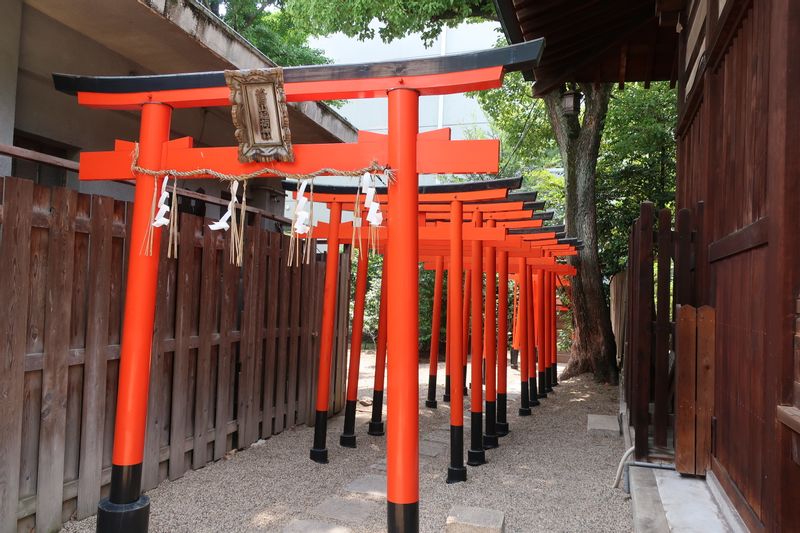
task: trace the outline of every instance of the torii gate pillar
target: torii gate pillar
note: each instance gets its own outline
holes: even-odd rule
[[[419,531],[418,399],[419,395],[418,372],[418,182],[416,150],[417,146],[419,93],[414,89],[397,88],[388,91],[388,108],[389,164],[395,171],[395,182],[389,185],[389,202],[391,213],[388,224],[388,258],[391,275],[388,280],[388,301],[392,303],[388,308],[388,386],[393,398],[388,404],[387,418],[393,422],[387,426],[387,471],[388,529],[390,533]]]
[[[145,241],[145,233],[150,226],[150,209],[155,177],[140,174],[136,179],[131,240],[132,244],[129,259],[119,375],[119,386],[116,410],[110,494],[98,503],[97,531],[147,531],[149,520],[149,498],[141,493],[141,481],[148,400],[149,377],[158,272],[159,254],[146,255],[135,247]],[[152,103],[142,106],[140,132],[140,164],[153,169],[161,167],[162,144],[169,140],[172,107],[164,104]],[[154,227],[153,250],[160,250],[160,230]]]

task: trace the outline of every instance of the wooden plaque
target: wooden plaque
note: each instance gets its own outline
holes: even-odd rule
[[[294,160],[289,124],[282,69],[277,68],[237,71],[225,71],[225,80],[230,89],[231,110],[236,139],[239,144],[239,161],[244,162],[259,162],[282,161],[290,162]]]

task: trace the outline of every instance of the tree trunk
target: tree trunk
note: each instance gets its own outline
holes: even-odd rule
[[[564,165],[566,192],[566,230],[568,235],[582,240],[585,248],[576,256],[570,257],[570,262],[578,269],[572,283],[572,309],[574,314],[575,334],[567,367],[561,377],[565,379],[586,372],[592,372],[598,381],[616,383],[618,379],[618,371],[616,363],[616,347],[611,325],[610,314],[604,292],[598,252],[596,214],[595,174],[599,148],[611,91],[611,84],[580,84],[585,100],[583,117],[565,115],[559,91],[554,91],[545,96],[550,121],[558,143]]]

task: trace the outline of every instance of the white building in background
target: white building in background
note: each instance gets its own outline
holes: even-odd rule
[[[336,64],[348,64],[416,58],[484,50],[494,46],[499,36],[500,24],[495,22],[484,22],[473,24],[462,24],[454,28],[445,28],[440,36],[431,47],[425,49],[420,36],[416,34],[387,43],[382,42],[379,37],[363,42],[340,34],[312,39],[309,44],[320,49]],[[475,99],[463,94],[420,97],[419,114],[420,132],[450,126],[453,140],[468,138],[469,132],[476,130],[490,131],[488,120]],[[337,111],[359,130],[386,133],[388,128],[387,98],[347,100]],[[331,177],[318,179],[318,183],[329,183],[344,184],[349,178]],[[421,175],[420,183],[436,183],[436,177],[429,175]],[[287,201],[286,216],[290,218],[295,203]],[[318,216],[319,220],[327,220],[327,212]],[[349,214],[343,213],[343,220],[351,220]],[[357,185],[354,178],[348,184]]]

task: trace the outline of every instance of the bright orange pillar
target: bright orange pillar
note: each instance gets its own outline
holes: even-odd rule
[[[552,386],[558,386],[557,375],[557,346],[556,323],[557,315],[555,273],[551,272],[547,272],[550,290],[548,295],[551,308],[550,317],[551,315],[552,325],[550,331],[551,338],[550,347],[550,351],[553,381]]]
[[[467,377],[467,359],[469,348],[469,343],[470,327],[469,323],[470,311],[471,285],[471,270],[467,269],[464,275],[464,282],[462,318],[462,350],[463,382],[463,395],[466,396],[468,392],[466,381]]]
[[[519,416],[529,416],[531,413],[529,402],[528,373],[529,351],[528,336],[528,315],[527,310],[528,306],[527,302],[528,298],[528,280],[526,274],[526,266],[525,257],[518,258],[518,284],[519,288],[518,319],[519,361],[519,366],[521,386],[521,395],[519,412]]]
[[[443,256],[437,256],[435,263],[435,277],[433,301],[431,335],[431,342],[429,364],[429,372],[428,395],[426,402],[426,407],[433,408],[437,408],[436,393],[440,334],[443,280],[444,260]]]
[[[547,374],[550,370],[550,358],[544,344],[545,332],[544,328],[546,312],[547,307],[544,296],[544,271],[541,269],[536,269],[534,277],[534,288],[535,294],[536,316],[535,324],[536,330],[536,344],[537,352],[543,360],[543,364],[539,369],[538,375],[540,396],[546,397],[548,390],[548,381]]]
[[[148,394],[161,230],[153,227],[153,255],[145,255],[141,247],[151,223],[151,207],[156,177],[137,174],[135,190],[120,363],[112,463],[111,486],[109,497],[101,500],[98,506],[98,531],[111,531],[117,523],[131,530],[147,530],[149,518],[149,499],[141,494],[141,477],[148,402]],[[139,151],[139,164],[145,168],[160,169],[163,143],[169,140],[172,107],[154,102],[142,106]]]
[[[485,304],[484,350],[486,395],[485,400],[485,433],[483,439],[484,448],[489,449],[498,447],[498,438],[496,426],[497,418],[497,402],[496,381],[497,377],[496,364],[497,356],[496,351],[497,341],[496,314],[497,292],[496,269],[496,249],[492,246],[486,246],[485,257],[486,291]],[[486,222],[488,227],[495,227],[495,220],[490,220]]]
[[[333,344],[336,300],[337,298],[339,251],[339,230],[341,218],[341,203],[334,202],[330,206],[329,232],[327,239],[326,270],[323,297],[323,308],[320,341],[320,349],[316,405],[315,428],[313,446],[310,452],[310,458],[314,461],[320,463],[328,463],[328,451],[326,447],[326,440],[331,363]]]
[[[483,383],[482,374],[482,365],[483,342],[482,338],[483,322],[483,302],[482,293],[483,285],[482,262],[482,241],[475,240],[471,244],[471,296],[471,396],[470,400],[471,422],[471,433],[470,446],[467,457],[467,464],[471,466],[478,466],[486,463],[482,434],[483,417],[482,410]],[[482,214],[479,210],[473,214],[475,227],[482,227]]]
[[[388,297],[391,304],[388,310],[388,350],[391,357],[387,362],[389,388],[394,396],[388,404],[387,421],[387,490],[388,532],[393,533],[418,531],[419,527],[418,372],[418,177],[416,172],[419,92],[411,89],[393,89],[388,92],[388,158],[390,167],[395,171],[395,180],[389,184],[389,204],[391,213],[388,223],[388,245],[391,276],[388,281]]]
[[[537,362],[540,361],[540,357],[536,350],[535,333],[535,306],[534,295],[533,270],[531,266],[526,266],[526,275],[528,283],[528,349],[529,354],[528,373],[529,401],[529,406],[534,407],[540,405],[538,398],[537,384],[536,375]]]
[[[373,402],[371,418],[368,428],[368,435],[379,436],[384,435],[384,425],[382,418],[387,337],[387,299],[388,292],[387,288],[388,278],[388,257],[385,253],[383,257],[381,284],[381,293],[379,307],[379,316],[378,333],[376,349],[376,359],[373,392]]]
[[[340,446],[356,448],[355,422],[360,360],[363,332],[364,312],[367,287],[367,275],[369,262],[368,251],[361,245],[358,250],[358,258],[354,307],[352,325],[351,341],[347,388],[347,393],[343,431],[340,437]]]
[[[463,267],[463,229],[461,223],[450,223],[450,268],[448,276],[448,300],[449,310],[448,317],[450,324],[449,332],[450,348],[450,366],[451,386],[455,392],[451,393],[450,428],[450,466],[448,467],[447,482],[452,483],[465,481],[467,476],[463,455],[463,395],[460,389],[463,382],[464,368],[461,354],[464,353],[462,333],[464,329],[463,318],[461,313],[462,303],[462,287],[461,283]],[[453,201],[451,205],[451,221],[459,221],[463,220],[463,207],[461,201]]]
[[[498,284],[497,357],[497,422],[496,427],[498,436],[504,436],[508,434],[507,410],[507,378],[508,328],[508,252],[501,249],[498,253]]]
[[[443,402],[450,402],[451,374],[450,361],[451,357],[452,339],[452,330],[451,319],[452,315],[451,300],[448,292],[453,289],[449,287],[446,299],[447,306],[446,319],[446,335],[445,344],[446,348],[445,353],[445,388],[443,396]],[[449,271],[448,273],[448,283],[451,278]]]

